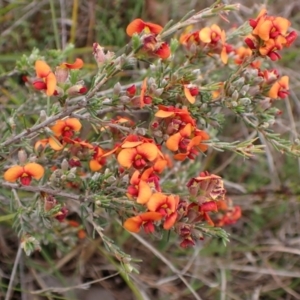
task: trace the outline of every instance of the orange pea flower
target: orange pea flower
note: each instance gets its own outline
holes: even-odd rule
[[[208,150],[208,146],[202,143],[202,141],[209,140],[209,135],[204,131],[197,129],[195,129],[194,133],[194,137],[190,140],[186,147],[186,149],[181,149],[185,152],[174,154],[174,159],[182,161],[188,157],[190,159],[195,159],[195,156],[198,155],[198,151],[204,152]]]
[[[121,147],[123,149],[119,153],[117,159],[119,163],[122,167],[129,168],[132,166],[136,169],[141,169],[149,165],[149,162],[154,162],[156,158],[158,158],[160,152],[158,148],[155,144],[147,142],[140,141],[134,142],[126,141],[128,142],[123,143]]]
[[[243,47],[239,47],[239,48],[235,50],[236,55],[235,62],[237,64],[241,64],[248,58],[252,56],[252,50],[249,48]]]
[[[142,175],[137,169],[133,174],[130,180],[130,185],[127,190],[127,196],[130,198],[134,197],[135,198],[136,198],[137,203],[143,204],[147,203],[150,198],[152,194],[152,189],[155,188],[155,184],[157,184],[159,189],[159,187],[157,178],[154,184],[151,184],[149,181],[153,178],[150,178],[150,175],[148,170],[146,170]],[[151,173],[152,170],[149,169]]]
[[[169,230],[174,224],[176,220],[178,215],[177,210],[176,212],[179,202],[179,197],[174,195],[172,195],[168,196],[161,193],[154,193],[146,204],[149,210],[150,211],[154,212],[158,212],[164,216],[165,220],[163,226],[165,230]]]
[[[190,140],[190,138],[192,131],[192,126],[191,124],[187,124],[184,128],[175,134],[169,137],[167,141],[166,142],[166,147],[170,150],[174,152],[178,151],[179,149],[183,149],[185,150]]]
[[[225,212],[225,214],[216,222],[216,226],[221,227],[221,226],[230,225],[236,223],[236,221],[240,219],[242,215],[242,211],[240,207],[241,206],[236,206],[232,208]]]
[[[135,33],[139,33],[143,32],[147,33],[158,34],[162,31],[163,27],[159,25],[153,23],[147,22],[145,22],[141,19],[135,19],[128,25],[126,29],[126,33],[131,37]]]
[[[193,104],[195,103],[196,97],[199,93],[199,89],[196,86],[192,85],[184,85],[184,92],[185,96],[190,103]]]
[[[40,89],[46,89],[46,94],[49,96],[53,95],[55,91],[57,81],[55,76],[50,67],[46,62],[39,60],[38,59],[35,63],[35,68],[37,77],[43,79],[44,86],[41,85],[43,84],[37,83],[36,86],[34,82],[34,87],[35,85],[38,90],[40,86]]]
[[[168,106],[158,105],[159,109],[155,114],[155,117],[160,118],[166,120],[167,124],[169,125],[167,130],[167,134],[172,134],[180,129],[182,129],[186,124],[190,124],[195,127],[196,123],[195,121],[192,117],[186,107],[182,109],[171,106],[167,107]]]
[[[74,132],[79,132],[82,126],[79,120],[75,118],[68,118],[64,120],[60,120],[56,121],[55,125],[51,127],[51,129],[57,137],[71,138],[74,134]]]
[[[34,148],[38,151],[40,148],[43,149],[48,145],[54,150],[57,151],[62,150],[64,146],[63,143],[61,143],[60,139],[56,137],[48,137],[50,138],[38,140],[35,144]]]
[[[249,22],[250,25],[254,30],[258,24],[259,21],[267,15],[267,11],[264,7],[259,13],[256,19],[250,19]]]
[[[290,21],[284,18],[280,17],[276,17],[266,16],[266,15],[261,17],[257,24],[252,33],[260,37],[263,41],[267,41],[270,39],[274,39],[278,36],[280,35],[285,36],[290,25],[291,25]]]
[[[20,165],[13,166],[7,170],[4,174],[4,178],[6,181],[13,182],[17,181],[19,179],[22,185],[30,185],[32,178],[38,180],[42,178],[44,174],[44,168],[40,165],[36,163],[29,163],[24,166],[18,166]]]
[[[179,38],[180,43],[187,47],[189,49],[190,49],[192,45],[199,45],[201,42],[198,31],[197,31],[190,33],[186,33],[180,36],[180,40]]]
[[[281,98],[282,99],[286,98],[289,94],[289,78],[288,76],[284,76],[279,79],[279,80],[275,82],[269,91],[268,96],[273,99]]]
[[[143,54],[143,52],[151,56],[157,57],[157,56],[161,58],[162,59],[167,59],[171,54],[171,52],[168,44],[164,42],[158,40],[155,35],[151,34],[142,38],[144,39],[142,39],[143,46],[140,52]]]
[[[143,226],[146,233],[149,233],[154,232],[155,228],[154,227],[153,222],[161,220],[163,216],[160,213],[156,212],[146,212],[139,215],[129,218],[125,221],[123,225],[126,230],[136,233],[140,231],[141,227]]]
[[[279,36],[274,39],[270,39],[264,43],[264,45],[259,48],[259,51],[262,56],[268,56],[273,61],[275,61],[281,58],[281,57],[277,51],[282,49],[285,43],[286,43],[286,39],[282,36]]]
[[[226,39],[226,35],[224,30],[221,30],[219,26],[215,24],[214,24],[210,27],[206,27],[200,30],[199,35],[200,40],[204,43],[212,46],[215,47],[219,44],[221,48],[221,52],[220,54],[222,62],[226,64],[228,60],[227,52],[226,47],[225,41]]]
[[[106,158],[104,157],[103,156],[105,152],[103,149],[97,146],[95,147],[94,148],[94,153],[93,158],[94,159],[90,160],[89,165],[90,169],[95,172],[99,171],[104,165],[106,161]]]

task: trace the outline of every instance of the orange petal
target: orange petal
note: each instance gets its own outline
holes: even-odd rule
[[[62,149],[63,149],[64,146],[60,143],[57,137],[50,137],[48,140],[50,146],[53,150],[58,151]]]
[[[275,82],[271,88],[268,93],[268,96],[273,99],[279,98],[278,97],[278,93],[280,88],[280,84],[277,82]]]
[[[218,25],[214,24],[211,26],[211,31],[215,32],[217,35],[221,35],[222,33],[221,29]]]
[[[180,141],[181,141],[182,137],[180,133],[179,132],[175,134],[171,136],[170,136],[166,142],[166,147],[170,150],[174,152],[178,150]]]
[[[178,214],[179,213],[175,212],[171,214],[166,218],[166,219],[163,226],[164,229],[167,230],[171,229],[175,223],[177,218]]]
[[[132,36],[133,36],[134,33],[139,33],[143,31],[145,27],[145,22],[143,20],[139,19],[135,19],[127,26],[126,31],[127,35]]]
[[[104,166],[100,164],[97,160],[93,159],[91,161],[90,159],[89,166],[91,170],[91,171],[96,172],[100,170],[100,169]]]
[[[226,49],[226,47],[223,47],[221,53],[221,59],[224,64],[227,64],[228,60],[228,55]]]
[[[193,96],[192,96],[190,91],[189,88],[188,89],[185,85],[184,87],[184,93],[188,101],[192,104],[196,103],[195,102],[195,99],[197,99]]]
[[[139,33],[146,29],[148,34],[149,33],[152,32],[150,33],[159,34],[162,30],[164,28],[159,25],[153,23],[147,22],[142,21],[144,20],[139,19],[135,19],[128,25],[126,29],[126,33],[130,36],[131,36],[135,33]]]
[[[208,27],[204,27],[206,28],[201,29],[199,33],[199,37],[202,42],[206,43],[210,43],[211,41],[211,29]]]
[[[54,73],[50,72],[46,78],[46,83],[47,87],[46,94],[49,96],[53,95],[55,91],[57,82],[56,78]]]
[[[68,68],[69,69],[78,69],[82,68],[84,64],[82,60],[83,59],[77,58],[76,58],[75,62],[72,64],[68,63],[64,63],[60,64]]]
[[[156,145],[154,144],[148,143],[144,143],[144,144],[137,146],[136,151],[137,149],[137,153],[142,155],[145,158],[150,161],[152,161],[156,159],[158,155],[158,149]]]
[[[57,120],[54,126],[50,127],[50,128],[54,133],[55,135],[59,137],[61,136],[66,125],[64,120]]]
[[[24,171],[28,174],[30,175],[37,180],[38,180],[43,177],[44,173],[44,167],[36,163],[29,163],[24,166]]]
[[[140,215],[140,219],[141,218],[143,222],[150,221],[156,221],[161,220],[163,216],[160,213],[156,212],[145,212]]]
[[[171,212],[175,212],[178,206],[179,202],[179,197],[177,196],[171,195],[167,197],[166,202],[167,205]]]
[[[282,87],[287,90],[289,89],[289,77],[287,76],[283,76],[279,81],[279,83],[281,86]]]
[[[135,157],[137,153],[137,151],[135,148],[132,148],[128,149],[122,149],[118,155],[117,159],[120,165],[126,168],[130,168],[131,167]]]
[[[265,21],[258,25],[255,29],[258,35],[262,40],[267,41],[270,39],[270,33],[273,26],[273,24],[271,20],[265,20]]]
[[[143,221],[142,220],[139,215],[134,217],[129,218],[124,222],[123,226],[125,229],[131,232],[138,233],[140,231],[140,227],[141,227]]]
[[[162,43],[159,49],[155,51],[155,54],[161,58],[161,59],[165,59],[169,58],[170,54],[171,56],[171,51],[169,45],[166,43]]]
[[[155,114],[155,117],[163,118],[167,118],[175,115],[175,113],[171,111],[158,110]]]
[[[137,169],[133,174],[130,180],[130,184],[133,185],[137,185],[139,183],[140,179],[140,173]]]
[[[75,131],[77,132],[80,131],[80,130],[82,126],[82,125],[78,119],[74,118],[69,118],[65,120],[65,124],[69,127],[70,127]]]
[[[38,60],[35,63],[35,68],[37,76],[37,77],[42,78],[46,78],[51,71],[51,70],[50,66],[44,61]]]
[[[158,34],[163,30],[163,27],[157,24],[152,23],[148,22],[146,22],[145,25],[145,27],[148,27],[151,33]]]
[[[139,184],[139,193],[137,199],[137,203],[144,204],[146,204],[150,198],[152,194],[152,191],[149,185],[145,181],[141,180]]]
[[[187,156],[189,153],[178,153],[174,155],[174,159],[180,161],[181,161],[185,160]]]
[[[21,177],[24,172],[24,171],[23,167],[17,165],[8,169],[4,174],[4,178],[5,180],[10,182],[14,182],[20,177]]]
[[[286,34],[288,29],[291,24],[292,23],[288,20],[284,18],[280,17],[276,17],[273,23],[274,23],[282,35],[285,35]]]
[[[155,163],[153,167],[155,171],[155,172],[160,173],[164,170],[168,163],[169,162],[165,159],[158,159]]]
[[[150,211],[154,212],[155,211],[159,208],[165,204],[166,204],[167,198],[167,196],[161,193],[154,193],[151,197],[147,203],[147,207]]]
[[[182,137],[186,137],[189,138],[191,134],[192,130],[192,126],[190,123],[188,124],[181,130],[180,129],[180,133]]]
[[[142,141],[138,141],[134,142],[127,141],[123,143],[121,147],[124,148],[133,148],[142,144],[143,143]]]
[[[34,148],[36,151],[40,148],[42,148],[42,149],[46,147],[49,142],[49,139],[41,139],[43,140],[38,140],[35,144]]]

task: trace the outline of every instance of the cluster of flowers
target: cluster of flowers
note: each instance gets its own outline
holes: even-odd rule
[[[36,61],[35,64],[36,77],[32,78],[24,75],[23,79],[25,82],[29,82],[35,89],[40,90],[44,90],[47,96],[56,96],[61,97],[65,95],[69,96],[73,96],[87,93],[87,89],[81,81],[73,85],[70,81],[70,75],[69,70],[82,68],[84,64],[80,58],[77,58],[73,64],[64,62],[57,66],[55,72],[52,72],[51,68],[45,61],[39,60]]]
[[[219,176],[203,172],[188,181],[187,186],[190,196],[184,197],[163,192],[160,183],[160,177],[164,169],[172,165],[172,159],[164,153],[166,149],[172,152],[174,160],[194,159],[209,148],[205,142],[211,137],[204,131],[199,129],[187,106],[153,105],[153,98],[160,95],[172,85],[160,89],[154,88],[149,79],[145,78],[139,92],[134,84],[124,91],[119,87],[120,102],[141,108],[148,104],[155,112],[148,134],[136,134],[134,122],[126,117],[118,117],[100,125],[100,130],[110,134],[115,143],[113,149],[104,149],[97,143],[91,143],[77,137],[83,126],[77,118],[67,118],[60,120],[45,130],[47,137],[36,142],[34,147],[38,157],[42,157],[44,152],[49,148],[56,153],[55,157],[63,158],[60,167],[54,166],[49,181],[52,185],[70,189],[78,188],[81,176],[86,176],[84,162],[87,162],[91,172],[98,172],[104,167],[109,157],[115,156],[118,164],[118,175],[123,178],[127,175],[129,179],[126,184],[126,196],[134,202],[134,216],[126,214],[124,226],[128,231],[139,232],[142,227],[148,234],[158,230],[173,230],[182,238],[181,247],[193,246],[196,240],[204,238],[200,231],[196,230],[198,225],[221,226],[235,222],[241,217],[241,208],[233,205],[230,199],[226,198],[222,180]],[[210,56],[219,55],[223,63],[228,63],[229,53],[234,53],[235,64],[241,64],[253,57],[247,67],[257,70],[257,75],[263,79],[259,83],[261,93],[267,92],[270,98],[285,98],[288,94],[288,76],[280,78],[276,70],[260,70],[260,63],[254,60],[258,57],[270,57],[273,61],[281,58],[277,51],[289,46],[297,38],[294,31],[287,33],[290,22],[284,18],[268,16],[264,9],[255,20],[249,20],[254,32],[244,40],[249,48],[242,47],[235,50],[233,46],[227,44],[225,31],[216,25],[182,35],[180,41],[195,57],[200,53]],[[87,89],[81,81],[73,85],[70,80],[70,70],[82,68],[84,62],[78,58],[73,64],[63,63],[57,67],[54,73],[46,62],[37,59],[35,65],[36,77],[27,79],[34,88],[45,91],[48,96],[72,96],[86,93]],[[169,58],[171,54],[170,46],[161,38],[163,27],[137,19],[129,24],[126,31],[129,36],[139,35],[140,45],[135,54],[164,60]],[[19,151],[19,165],[12,166],[4,174],[4,180],[11,182],[19,181],[23,185],[31,185],[32,178],[39,180],[44,176],[45,168],[34,160],[29,162],[25,151]],[[185,103],[193,106],[200,89],[186,80],[181,83]],[[105,54],[102,47],[95,43],[93,47],[95,59],[99,65],[111,59],[115,56],[109,52]],[[52,195],[43,195],[45,212],[52,210],[58,203]],[[65,221],[68,211],[64,205],[57,214],[52,215],[60,222]],[[224,85],[220,84],[220,89],[225,89]]]
[[[261,57],[263,58],[268,57],[273,61],[278,61],[281,57],[278,51],[282,50],[285,47],[290,47],[297,37],[296,31],[287,32],[291,24],[289,20],[281,17],[273,16],[268,16],[266,9],[262,9],[256,19],[250,19],[249,24],[253,29],[251,34],[244,39],[249,48],[240,48],[238,52],[237,61],[241,63],[246,57]],[[253,61],[250,66],[257,71],[257,75],[261,78],[260,91],[271,99],[286,98],[289,93],[289,80],[288,76],[282,76],[281,79],[277,69],[265,70],[260,70],[261,62],[257,61]]]

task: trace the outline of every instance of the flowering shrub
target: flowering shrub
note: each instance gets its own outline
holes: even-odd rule
[[[274,120],[281,115],[275,103],[289,96],[289,77],[279,74],[278,69],[269,69],[269,62],[280,60],[280,50],[291,45],[297,37],[296,32],[290,30],[290,22],[282,17],[268,15],[265,9],[239,28],[226,30],[215,24],[205,27],[199,27],[199,20],[218,14],[224,19],[228,11],[237,9],[237,5],[226,5],[218,4],[194,14],[189,14],[176,24],[168,23],[165,27],[138,19],[133,20],[125,30],[131,40],[122,53],[118,54],[108,51],[97,43],[93,43],[93,53],[98,69],[92,79],[84,71],[84,62],[78,57],[73,63],[63,62],[70,49],[50,52],[46,59],[35,49],[29,57],[24,56],[17,64],[17,70],[21,72],[28,90],[30,101],[36,103],[21,107],[26,112],[35,106],[34,117],[25,117],[26,129],[17,118],[15,112],[7,110],[7,127],[2,130],[1,152],[3,176],[1,187],[12,192],[12,204],[10,208],[14,218],[14,227],[19,234],[25,253],[30,254],[48,242],[48,236],[42,232],[61,225],[76,228],[78,238],[83,239],[97,232],[105,245],[120,261],[128,272],[133,270],[129,257],[104,233],[105,225],[103,218],[117,218],[125,229],[133,234],[143,231],[147,234],[171,232],[178,237],[178,247],[193,247],[198,240],[210,235],[228,242],[228,236],[222,227],[237,222],[242,216],[241,208],[237,206],[227,197],[222,177],[201,169],[185,182],[184,186],[173,187],[165,183],[174,181],[179,174],[203,158],[208,151],[232,151],[247,158],[264,151],[264,146],[258,143],[257,138],[229,143],[218,140],[216,128],[221,127],[223,111],[229,111],[273,144],[277,150],[299,156],[299,149],[272,131]],[[146,66],[139,81],[127,77],[127,83],[117,82],[119,73],[137,68],[141,62]],[[76,213],[83,224],[69,218],[70,213]],[[108,213],[102,214],[104,208]]]

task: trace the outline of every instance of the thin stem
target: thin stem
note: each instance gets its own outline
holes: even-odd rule
[[[16,275],[17,267],[19,263],[21,257],[22,251],[21,245],[19,245],[18,252],[17,252],[14,264],[11,275],[9,284],[5,298],[5,300],[9,300],[10,298],[13,287],[15,275]]]
[[[51,11],[52,23],[53,27],[54,35],[56,46],[57,49],[61,49],[60,41],[59,36],[57,24],[57,22],[55,10],[54,1],[52,0],[50,0],[50,7]]]

